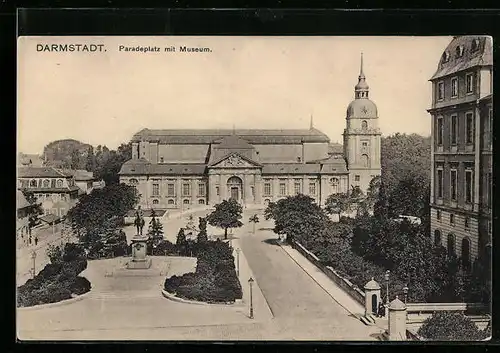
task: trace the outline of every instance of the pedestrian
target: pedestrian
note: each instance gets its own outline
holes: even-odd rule
[[[34,239],[35,241],[35,247],[38,243],[38,239],[36,235]]]
[[[378,317],[384,317],[385,315],[385,308],[383,304],[381,303],[379,304],[378,313]]]
[[[31,245],[32,243],[32,238],[30,234],[28,241],[28,244]]]

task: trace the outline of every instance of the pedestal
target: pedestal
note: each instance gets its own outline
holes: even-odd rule
[[[147,243],[148,237],[144,236],[135,236],[132,240],[132,246],[131,244],[132,252],[132,257],[131,261],[129,261],[127,265],[127,269],[149,269],[151,266],[151,258],[147,257]]]

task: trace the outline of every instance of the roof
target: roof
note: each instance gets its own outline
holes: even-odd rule
[[[299,163],[277,164],[272,164],[268,164],[263,166],[262,172],[263,176],[265,174],[312,174],[316,173],[316,174],[320,172],[320,164],[305,164]]]
[[[246,161],[251,164],[258,166],[262,166],[261,164],[245,156],[240,153],[236,152],[229,152],[223,156],[214,160],[207,165],[209,166],[213,166],[232,156],[236,156],[239,157],[245,161]]]
[[[206,164],[152,164],[142,159],[133,160],[133,159],[124,163],[118,175],[200,175],[205,173],[206,168]]]
[[[21,209],[26,208],[31,206],[31,205],[27,200],[22,191],[17,190],[16,195],[16,203],[17,209]]]
[[[378,117],[378,113],[376,104],[368,98],[357,98],[350,103],[347,109],[347,118],[353,117],[358,118],[374,118]]]
[[[343,154],[343,145],[338,143],[330,143],[328,147],[328,154]]]
[[[407,307],[406,306],[401,300],[400,301],[397,295],[396,297],[389,305],[389,309],[398,310],[403,310]]]
[[[76,182],[77,181],[90,181],[95,179],[94,176],[93,172],[88,171],[84,170],[76,170],[64,169],[63,172],[73,176]]]
[[[66,173],[61,170],[51,167],[18,167],[18,177],[23,178],[68,178],[73,175]]]
[[[70,187],[56,188],[51,188],[53,187],[45,188],[31,187],[30,186],[29,191],[36,193],[70,193],[77,190],[81,189],[77,186],[75,185]]]
[[[452,40],[444,51],[441,57],[436,71],[430,80],[434,80],[446,76],[477,66],[486,66],[493,65],[492,40],[491,36],[457,36]],[[463,48],[463,55],[459,56],[456,55],[456,51],[458,47]],[[474,40],[478,41],[477,50],[473,50]],[[447,62],[445,56],[449,56]]]
[[[233,135],[222,138],[222,139],[218,145],[214,146],[214,148],[219,149],[253,149],[255,148],[246,141],[247,140],[242,139],[236,135]]]
[[[235,130],[227,129],[175,129],[159,130],[144,129],[134,135],[131,142],[149,141],[152,142],[156,141],[165,144],[208,144],[213,143],[222,138],[227,136],[236,135],[245,140],[250,144],[293,144],[305,142],[330,142],[328,136],[319,130],[314,129],[239,129]]]
[[[481,102],[491,101],[493,97],[493,94],[490,94],[486,96],[479,99],[480,103]]]
[[[53,214],[47,214],[40,217],[39,218],[42,222],[50,223],[56,222],[61,218]]]
[[[364,287],[365,290],[377,290],[381,288],[378,282],[375,281],[373,277],[372,277],[370,281],[366,283],[366,285]]]

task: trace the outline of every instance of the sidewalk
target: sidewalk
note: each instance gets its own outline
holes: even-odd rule
[[[357,317],[364,315],[365,308],[360,303],[355,300],[334,282],[322,271],[303,256],[300,252],[285,244],[280,244],[281,248],[324,290],[342,307],[351,314]]]
[[[239,238],[232,238],[232,245],[234,249],[233,253],[236,269],[239,269],[239,279],[242,287],[244,308],[247,316],[249,315],[250,301],[250,286],[248,282],[250,278],[254,279],[252,287],[252,301],[254,310],[254,319],[257,321],[265,321],[273,319],[274,317],[260,288],[243,252],[244,251],[239,251],[239,265],[236,249],[241,249]],[[239,235],[241,236],[243,232],[240,230]]]

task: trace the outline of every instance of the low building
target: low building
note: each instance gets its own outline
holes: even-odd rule
[[[95,180],[93,172],[77,169],[79,170],[62,170],[66,173],[72,175],[75,181],[76,186],[80,188],[79,195],[88,194],[93,190],[94,186],[94,182]]]
[[[16,205],[17,213],[16,228],[16,232],[17,236],[27,234],[29,233],[29,217],[32,213],[34,208],[38,206],[36,203],[30,203],[25,196],[21,190],[17,190],[16,195]]]
[[[71,173],[67,173],[52,167],[22,167],[18,169],[18,190],[26,190],[32,193],[41,205],[44,214],[52,214],[62,218],[76,203],[78,198],[78,193],[80,189],[75,183],[74,177]]]

